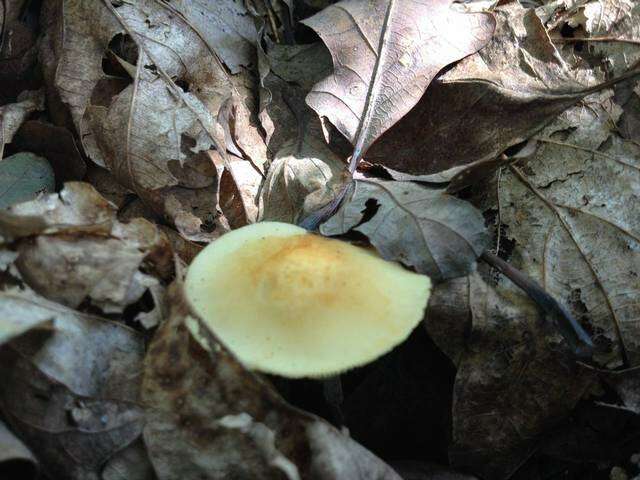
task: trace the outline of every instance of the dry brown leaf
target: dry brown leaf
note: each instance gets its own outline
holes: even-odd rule
[[[55,60],[45,67],[48,83],[57,89],[63,102],[69,105],[73,120],[88,155],[97,163],[108,168],[123,184],[133,190],[148,204],[175,224],[179,231],[192,240],[209,241],[221,232],[211,235],[215,223],[210,216],[217,216],[215,200],[216,176],[214,168],[203,168],[202,163],[208,161],[206,151],[214,147],[223,155],[228,148],[259,166],[266,160],[266,147],[250,116],[252,80],[242,66],[251,64],[250,52],[255,38],[255,27],[243,8],[236,1],[167,3],[148,0],[134,4],[127,2],[114,6],[106,1],[93,5],[64,0],[49,9],[50,22],[44,46],[53,49]],[[120,77],[109,74],[103,65],[104,56],[120,69]],[[229,78],[225,64],[239,75]],[[227,105],[228,114],[220,116],[223,105]],[[209,205],[203,205],[203,197],[209,197]]]
[[[628,85],[626,89],[618,88],[616,93],[623,91],[623,98],[619,100],[623,107],[623,112],[619,122],[619,126],[621,135],[626,138],[640,144],[640,82]]]
[[[41,89],[37,91],[24,91],[18,96],[17,103],[14,103],[0,106],[0,159],[3,158],[4,145],[10,143],[22,124],[30,114],[36,111],[40,111],[44,109],[44,93]]]
[[[84,232],[105,235],[111,231],[116,217],[115,207],[106,200],[89,184],[78,182],[69,182],[61,192],[49,195],[37,200],[13,205],[4,211],[0,211],[0,234],[6,239],[10,239],[42,233],[58,233],[63,231]]]
[[[319,43],[299,46],[277,45],[267,42],[267,51],[259,49],[259,57],[261,73],[261,121],[267,133],[268,145],[274,157],[261,191],[260,219],[295,223],[331,200],[346,178],[343,174],[345,166],[341,159],[325,144],[322,127],[315,113],[303,101],[307,91],[330,70],[330,57],[325,47]]]
[[[563,53],[580,55],[591,60],[591,64],[606,71],[611,75],[619,75],[638,64],[640,57],[640,5],[632,0],[593,0],[583,2],[567,3],[563,4],[556,2],[539,7],[536,11],[552,32],[554,41],[563,46]],[[578,51],[575,47],[579,42],[563,39],[560,31],[565,24],[574,29],[573,38],[606,38],[608,41],[585,41],[583,47]]]
[[[31,231],[30,235],[44,233],[34,238],[30,236],[19,242],[14,234],[12,247],[19,253],[15,265],[22,279],[37,292],[47,298],[74,308],[88,301],[106,313],[121,313],[128,306],[138,301],[147,290],[157,299],[161,294],[161,280],[170,277],[172,270],[172,254],[168,240],[155,226],[146,220],[139,218],[125,224],[118,222],[115,218],[115,207],[102,198],[90,185],[81,183],[69,183],[63,192],[12,207],[9,214],[20,224],[20,220],[25,220],[29,224],[35,219],[50,227],[46,227],[40,232]],[[150,326],[153,322],[150,317],[160,312],[143,314],[145,325]]]
[[[321,139],[323,135],[321,126],[316,114],[306,104],[304,98],[313,85],[331,72],[331,57],[325,46],[320,42],[307,45],[282,45],[274,44],[265,37],[266,49],[258,48],[258,57],[261,81],[260,100],[260,121],[267,135],[266,140],[272,156],[281,150],[284,144],[303,135]]]
[[[438,281],[465,275],[474,269],[476,259],[488,246],[489,238],[481,213],[469,203],[447,194],[444,190],[425,187],[409,182],[396,182],[371,179],[358,180],[337,213],[319,228],[324,235],[341,235],[352,229],[364,234],[384,258],[401,262]],[[367,216],[367,210],[374,213]]]
[[[278,152],[270,168],[261,192],[261,220],[277,221],[296,223],[330,201],[335,195],[345,179],[345,164],[329,148],[322,140],[318,140],[306,134],[301,143],[295,140],[285,143]]]
[[[332,53],[335,73],[315,85],[307,97],[307,103],[322,117],[327,117],[354,146],[352,165],[356,164],[374,141],[408,112],[418,101],[439,70],[451,63],[477,51],[485,45],[493,33],[495,22],[491,14],[481,13],[464,14],[451,8],[452,0],[377,0],[367,3],[345,0],[325,9],[303,22],[318,33]]]
[[[620,114],[618,106],[608,106],[608,100],[601,99],[588,106],[577,106],[569,110],[543,132],[538,150],[524,165],[504,173],[498,186],[501,221],[507,236],[517,243],[510,262],[536,280],[588,327],[602,348],[610,347],[610,354],[601,353],[597,360],[611,367],[624,363],[636,366],[640,360],[640,333],[637,320],[640,315],[640,216],[635,208],[640,190],[640,147],[610,132],[615,126],[610,122]]]
[[[464,279],[456,280],[456,289],[444,283],[437,288],[427,311],[426,327],[435,340],[456,364],[458,369],[454,390],[452,443],[449,454],[453,467],[475,472],[484,478],[507,479],[533,453],[542,439],[540,435],[566,416],[596,380],[594,373],[577,365],[571,356],[570,351],[562,342],[562,337],[545,321],[534,303],[512,286],[491,288],[477,273]],[[468,305],[468,309],[457,308],[453,310],[447,306],[456,302]],[[458,287],[461,282],[467,285],[461,291]]]
[[[0,346],[30,330],[39,327],[45,328],[51,323],[51,318],[44,318],[32,315],[29,309],[30,305],[26,304],[26,309],[16,308],[16,305],[9,302],[2,302],[0,305]]]
[[[400,480],[394,471],[358,444],[317,418],[289,406],[260,378],[244,369],[210,334],[200,330],[197,321],[192,317],[182,296],[180,284],[174,284],[168,299],[170,314],[155,335],[146,358],[142,395],[147,411],[144,438],[152,462],[160,480],[180,477],[186,480],[239,478],[299,480],[305,478],[332,480],[338,478],[361,479]]]
[[[95,317],[84,315],[44,299],[31,292],[14,291],[0,293],[0,303],[30,318],[33,324],[51,320],[53,327],[48,338],[43,338],[35,332],[20,337],[1,349],[0,373],[3,379],[3,387],[0,391],[0,409],[9,424],[28,444],[42,463],[44,472],[56,478],[84,480],[99,479],[102,466],[110,457],[140,436],[143,420],[143,412],[137,404],[144,342],[139,335],[124,326]]]
[[[262,173],[250,162],[231,157],[225,162],[214,152],[210,152],[213,164],[217,167],[219,181],[218,194],[219,207],[230,228],[235,229],[256,221],[258,214],[258,195],[264,178]]]
[[[584,86],[597,83],[593,70],[570,66],[561,57],[551,42],[541,22],[532,10],[524,9],[517,0],[503,3],[493,11],[497,22],[496,33],[484,49],[463,60],[436,80],[415,108],[374,144],[365,157],[369,162],[382,164],[394,169],[414,174],[440,174],[434,181],[450,180],[466,165],[491,161],[508,147],[524,141],[564,110],[582,98]],[[487,165],[485,169],[493,172],[495,165]]]

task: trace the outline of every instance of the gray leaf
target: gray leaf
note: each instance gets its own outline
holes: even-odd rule
[[[385,259],[400,261],[437,281],[464,275],[472,271],[476,259],[487,247],[489,239],[481,213],[469,203],[447,194],[443,190],[426,188],[409,182],[392,182],[367,179],[356,181],[355,188],[336,214],[320,227],[324,235],[339,235],[353,229],[366,235]],[[360,223],[371,199],[380,205],[373,217],[364,223]]]
[[[14,204],[34,199],[38,194],[54,192],[55,187],[54,172],[47,160],[27,152],[22,152],[0,160],[0,209],[6,208]]]

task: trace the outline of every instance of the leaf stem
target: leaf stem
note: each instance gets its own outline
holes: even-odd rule
[[[336,196],[328,203],[319,209],[314,211],[297,223],[299,226],[313,232],[318,229],[319,225],[330,218],[337,211],[350,188],[353,182],[349,182],[343,186]]]
[[[565,307],[556,300],[535,281],[496,255],[487,250],[479,257],[485,262],[502,273],[527,294],[551,319],[562,335],[569,343],[576,355],[582,358],[590,357],[595,347],[589,335]]]
[[[640,45],[640,40],[633,39],[620,37],[608,36],[602,36],[600,37],[570,37],[554,38],[551,40],[555,43],[566,43],[589,42],[615,42],[632,44],[636,45]]]

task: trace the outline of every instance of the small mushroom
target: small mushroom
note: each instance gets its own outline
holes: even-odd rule
[[[295,225],[273,222],[263,222],[250,225],[228,233],[202,250],[189,267],[185,282],[186,296],[193,310],[219,338],[248,368],[292,378],[329,376],[372,361],[403,341],[422,319],[429,295],[431,283],[429,277],[408,271],[399,264],[383,260],[373,251],[311,233]]]

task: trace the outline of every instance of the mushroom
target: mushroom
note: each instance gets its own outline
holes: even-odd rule
[[[291,378],[330,376],[367,363],[387,352],[407,338],[423,317],[431,286],[429,277],[408,271],[399,264],[383,260],[371,250],[314,234],[298,226],[275,222],[262,222],[243,227],[226,234],[201,251],[189,267],[185,283],[186,295],[192,309],[247,368]]]

